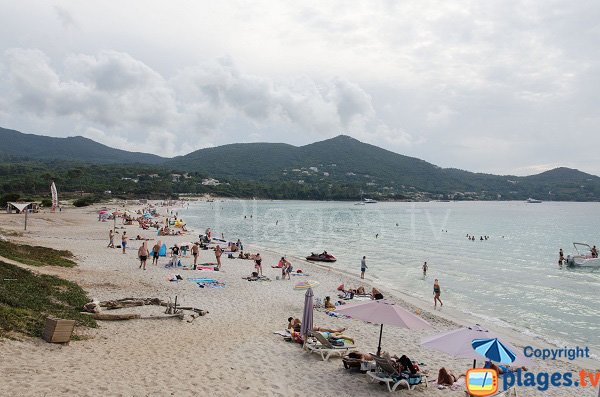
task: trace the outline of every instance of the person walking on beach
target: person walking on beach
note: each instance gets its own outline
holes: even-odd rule
[[[366,261],[366,256],[363,256],[362,260],[361,261],[361,279],[364,279],[364,275],[367,268]]]
[[[124,254],[126,253],[126,249],[127,243],[128,238],[126,234],[126,231],[124,231],[121,238],[122,242],[122,253]]]
[[[433,287],[434,299],[434,310],[437,306],[437,302],[439,301],[441,308],[443,305],[443,304],[440,298],[441,291],[438,279],[436,279],[435,278]]]
[[[428,268],[427,262],[424,262],[423,266],[422,267],[423,272],[423,276],[426,277],[426,275]]]
[[[194,259],[193,264],[193,269],[196,270],[199,251],[198,243],[197,242],[192,245],[191,252],[192,254]]]
[[[221,245],[217,245],[215,249],[215,255],[217,263],[217,267],[220,271],[221,263],[221,256],[223,251],[222,250],[220,246]]]
[[[109,243],[107,247],[110,248],[114,248],[114,231],[111,229],[110,228],[109,235]]]
[[[141,269],[143,266],[143,270],[146,270],[146,263],[149,253],[147,246],[147,242],[143,242],[142,246],[138,249],[138,256],[140,260],[140,264],[139,268]]]
[[[256,272],[258,272],[261,277],[263,275],[262,270],[262,259],[259,253],[257,253],[254,259],[255,261],[255,266]]]

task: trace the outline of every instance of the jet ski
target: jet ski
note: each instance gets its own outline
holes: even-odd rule
[[[321,254],[317,254],[311,253],[311,255],[306,257],[306,260],[311,261],[330,262],[334,262],[337,260],[333,255],[329,254],[326,251]]]

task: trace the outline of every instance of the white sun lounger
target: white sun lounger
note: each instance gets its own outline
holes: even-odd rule
[[[335,346],[330,343],[321,333],[317,332],[312,335],[317,339],[317,343],[306,343],[304,346],[307,351],[314,353],[320,354],[323,361],[327,361],[332,355],[338,355],[341,357],[351,351],[357,348],[353,345]]]

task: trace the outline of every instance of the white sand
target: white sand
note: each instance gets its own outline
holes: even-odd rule
[[[29,217],[28,230],[23,237],[10,239],[61,249],[70,249],[77,257],[78,267],[71,269],[47,267],[33,269],[39,272],[58,275],[79,283],[92,297],[102,300],[130,297],[157,297],[165,300],[178,296],[178,303],[208,310],[209,314],[190,323],[177,320],[136,320],[121,322],[100,322],[97,329],[77,329],[77,333],[90,339],[71,342],[69,346],[53,345],[39,339],[0,342],[0,396],[166,396],[208,395],[223,396],[354,396],[387,395],[385,386],[368,383],[365,375],[346,371],[338,357],[323,363],[318,355],[303,353],[300,345],[285,342],[272,331],[284,330],[289,316],[301,317],[305,293],[291,288],[298,276],[290,281],[275,280],[280,270],[271,268],[281,255],[271,252],[261,252],[265,274],[272,282],[251,282],[240,279],[254,271],[253,261],[223,258],[223,270],[219,272],[178,271],[149,265],[146,271],[138,269],[137,250],[141,242],[131,240],[129,252],[123,256],[120,250],[106,248],[111,223],[97,222],[95,209],[67,209],[58,214],[34,214]],[[399,355],[404,354],[426,364],[433,381],[441,365],[460,373],[469,368],[471,360],[459,360],[419,347],[421,337],[458,327],[453,321],[465,324],[470,321],[461,317],[458,311],[431,312],[431,303],[413,301],[404,305],[419,312],[435,327],[433,331],[424,332],[384,327],[383,349]],[[332,318],[316,310],[314,324],[323,326],[347,327],[346,333],[355,338],[362,352],[376,351],[379,327],[356,320]],[[314,290],[316,297],[335,296],[335,288],[342,282],[349,286],[361,285],[358,278],[296,259],[292,261],[295,268],[301,268],[320,283]],[[551,388],[544,393],[528,386],[520,389],[521,396],[597,396],[593,389]],[[186,280],[175,283],[166,280],[174,272],[186,277],[212,277],[227,284],[224,289],[203,289]],[[406,396],[463,396],[464,392],[419,387],[413,391],[397,391]],[[572,363],[554,362],[538,362],[534,371],[578,371],[580,367]],[[0,228],[19,231],[22,227],[22,216],[2,214],[0,218]],[[529,341],[523,335],[505,334],[508,341],[522,347],[526,342],[541,347],[541,341]],[[158,238],[154,233],[127,225],[128,235]],[[160,237],[168,244],[193,240],[197,232],[184,237]],[[214,262],[213,251],[201,251],[200,262]],[[159,314],[161,310],[155,307],[142,308],[145,313]],[[192,263],[190,256],[182,262]],[[370,289],[368,280],[363,285]]]

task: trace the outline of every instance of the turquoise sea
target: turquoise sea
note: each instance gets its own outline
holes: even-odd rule
[[[384,286],[428,301],[432,300],[431,286],[435,277],[439,279],[445,304],[481,318],[481,322],[515,328],[521,332],[540,337],[558,346],[589,346],[597,357],[600,353],[600,270],[558,268],[558,251],[562,247],[566,254],[573,252],[572,242],[600,245],[600,203],[570,203],[548,202],[533,205],[522,202],[461,202],[379,203],[360,206],[350,202],[317,202],[295,201],[218,200],[212,203],[192,202],[188,208],[179,210],[186,223],[200,231],[210,226],[213,231],[230,239],[240,238],[244,243],[272,249],[290,256],[304,256],[326,250],[339,258],[332,266],[359,274],[361,256],[367,256],[368,275]],[[425,260],[429,265],[428,277],[423,279],[421,267]],[[467,240],[466,234],[476,235],[476,241]],[[478,237],[488,235],[488,241],[480,241]]]

